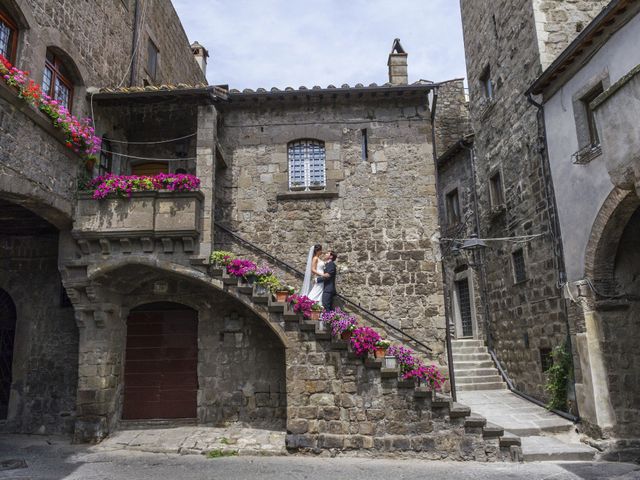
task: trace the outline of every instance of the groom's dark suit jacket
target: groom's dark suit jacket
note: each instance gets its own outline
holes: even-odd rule
[[[336,282],[336,265],[334,261],[325,263],[324,272],[330,275],[330,277],[324,279],[323,283],[324,287],[324,293],[329,293],[336,294],[335,280]]]

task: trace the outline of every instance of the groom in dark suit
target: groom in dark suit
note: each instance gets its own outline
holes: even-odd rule
[[[324,269],[324,278],[323,282],[324,286],[322,298],[322,305],[327,310],[333,310],[333,300],[336,293],[336,289],[335,285],[337,270],[336,266],[337,254],[331,249],[327,254],[326,263]]]

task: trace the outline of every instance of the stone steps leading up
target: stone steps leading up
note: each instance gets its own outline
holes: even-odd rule
[[[487,383],[461,384],[459,386],[457,383],[456,387],[458,391],[467,391],[490,390],[508,390],[507,385],[503,382],[489,382]]]
[[[548,436],[528,436],[521,438],[522,455],[525,462],[544,461],[589,461],[593,460],[598,450],[581,443],[567,443],[559,439]]]
[[[296,328],[308,341],[312,337],[316,342],[328,344],[330,350],[339,355],[341,364],[349,369],[366,367],[369,376],[378,374],[386,389],[393,389],[399,400],[408,394],[414,397],[413,403],[418,409],[430,408],[436,418],[443,418],[454,426],[464,426],[465,432],[471,435],[472,442],[477,442],[478,437],[487,442],[496,441],[501,458],[517,458],[520,450],[516,439],[508,438],[503,444],[502,439],[504,431],[495,425],[489,424],[483,416],[472,415],[469,407],[452,402],[451,397],[433,392],[424,386],[416,386],[414,382],[401,379],[398,368],[386,368],[381,360],[371,358],[363,359],[356,356],[351,349],[348,342],[332,337],[329,331],[319,329],[318,322],[307,320],[300,314],[293,312],[286,303],[277,303],[266,292],[257,292],[256,287],[244,283],[220,270],[210,271],[213,277],[221,280],[226,290],[235,290],[239,296],[250,297],[251,301],[268,313],[271,321],[285,326],[286,331]],[[391,436],[387,439],[345,434],[307,434],[305,428],[307,420],[299,418],[291,422],[291,428],[298,429],[287,434],[287,448],[297,449],[320,448],[377,448],[392,451],[421,450],[420,442],[429,442],[425,436],[432,430],[414,433],[415,438],[409,435],[406,439]],[[475,361],[474,356],[479,356],[481,361],[486,361],[479,345],[471,344],[465,348],[470,349],[470,353],[462,354],[461,362]],[[329,404],[321,403],[325,415],[335,415],[332,409],[339,409]],[[486,375],[486,380],[492,380],[494,376]],[[318,351],[323,351],[325,347],[319,347]],[[313,409],[313,406],[299,408]]]
[[[495,368],[486,367],[488,368],[457,369],[456,367],[455,372],[456,380],[467,377],[474,377],[491,375],[495,375]]]
[[[456,376],[456,385],[460,386],[463,385],[477,384],[492,383],[498,383],[502,382],[502,378],[494,373],[488,375],[460,376]]]
[[[464,339],[452,341],[452,350],[454,367],[456,374],[456,390],[461,391],[494,390],[506,390],[508,386],[504,382],[489,353],[487,348],[482,340]]]

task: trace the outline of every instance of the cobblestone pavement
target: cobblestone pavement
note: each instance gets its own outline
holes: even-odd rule
[[[100,444],[100,448],[110,450],[118,449],[134,450],[153,453],[202,454],[215,451],[227,454],[250,455],[283,455],[287,453],[285,446],[285,432],[235,427],[224,428],[193,426],[178,426],[169,428],[146,428],[130,429],[117,431]]]
[[[340,458],[291,456],[283,457],[242,457],[208,458],[202,455],[184,455],[121,450],[101,446],[70,445],[68,440],[56,437],[5,435],[0,438],[0,479],[25,480],[153,480],[157,479],[180,480],[210,480],[220,478],[227,480],[260,478],[265,480],[296,479],[314,480],[329,479],[367,480],[396,478],[406,480],[443,479],[505,480],[518,479],[588,480],[603,479],[626,480],[640,479],[640,466],[632,464],[576,462],[515,464],[511,463],[437,462],[344,457]]]

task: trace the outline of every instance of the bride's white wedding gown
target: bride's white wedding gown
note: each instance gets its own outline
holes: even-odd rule
[[[312,300],[321,304],[324,287],[324,283],[317,283],[316,279],[324,273],[325,262],[320,259],[318,259],[316,270],[321,274],[317,275],[312,274],[311,282],[312,286],[311,290],[307,296]]]

